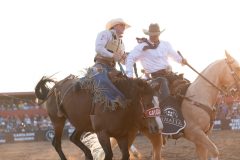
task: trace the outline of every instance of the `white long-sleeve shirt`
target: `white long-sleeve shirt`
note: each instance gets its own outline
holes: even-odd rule
[[[127,57],[126,62],[126,73],[128,77],[133,77],[133,66],[135,62],[140,61],[141,64],[146,73],[152,73],[162,69],[167,69],[170,65],[168,61],[168,58],[172,58],[175,61],[179,63],[183,62],[182,61],[182,59],[180,55],[179,56],[175,50],[174,50],[169,42],[160,40],[160,43],[156,49],[148,49],[144,51],[143,52],[143,47],[147,45],[147,43],[145,42],[139,44],[131,51]]]
[[[113,57],[113,53],[109,52],[105,47],[109,40],[110,41],[112,38],[112,32],[109,30],[105,30],[101,32],[97,35],[97,37],[95,43],[95,49],[96,53],[101,55],[105,57],[109,57],[111,58]]]

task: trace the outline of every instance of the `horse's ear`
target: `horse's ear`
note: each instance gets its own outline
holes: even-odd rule
[[[159,91],[160,87],[161,87],[161,83],[153,82],[155,83],[151,83],[151,88],[155,89],[153,90],[155,91]]]
[[[179,74],[179,78],[183,80],[184,78],[184,74],[182,73],[183,74]]]
[[[140,79],[136,79],[137,81],[137,86],[139,87],[137,87],[140,92],[144,92],[145,91],[147,86],[149,85],[147,81]]]
[[[231,55],[226,51],[228,50],[225,50],[225,55],[228,60],[232,60],[233,59]]]
[[[228,62],[233,63],[235,60],[225,49],[225,54]]]

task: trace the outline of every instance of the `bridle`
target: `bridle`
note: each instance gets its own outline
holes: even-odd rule
[[[237,86],[237,91],[240,92],[240,88],[239,81],[240,83],[240,78],[236,72],[231,65],[234,61],[235,60],[230,60],[232,61],[225,59],[226,62],[229,68],[230,68],[231,74],[233,76],[235,83],[236,88]]]

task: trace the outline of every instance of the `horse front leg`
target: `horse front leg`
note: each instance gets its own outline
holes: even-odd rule
[[[70,139],[71,141],[83,151],[85,155],[85,159],[88,160],[93,160],[93,157],[91,153],[91,150],[80,141],[80,137],[82,134],[82,132],[75,129],[73,133],[71,134]]]
[[[135,128],[134,128],[128,132],[128,145],[130,153],[130,159],[136,159],[134,158],[138,159],[142,159],[142,156],[140,152],[138,152],[137,148],[133,145],[134,139],[135,139],[139,129]]]
[[[162,145],[163,141],[162,134],[152,134],[147,131],[149,130],[141,130],[142,133],[149,139],[151,143],[153,148],[152,157],[153,160],[161,160],[161,150],[163,143]]]
[[[105,155],[105,156],[104,160],[112,160],[113,156],[112,148],[111,147],[110,138],[108,134],[107,135],[106,131],[102,130],[104,131],[97,132],[97,135],[99,142],[101,145],[104,151]]]
[[[122,160],[129,160],[130,155],[128,149],[128,138],[126,137],[119,137],[121,138],[116,138],[116,139],[118,143],[118,145],[122,154]]]

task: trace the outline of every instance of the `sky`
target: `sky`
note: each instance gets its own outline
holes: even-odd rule
[[[49,76],[54,75],[55,80],[59,80],[71,74],[82,76],[84,69],[93,65],[93,60],[95,53],[95,40],[98,33],[105,29],[105,25],[110,19],[117,18],[122,18],[133,27],[125,30],[123,40],[127,51],[131,51],[135,45],[137,45],[136,37],[148,37],[142,33],[142,29],[148,29],[149,23],[158,23],[161,29],[166,29],[161,35],[159,39],[169,41],[174,49],[181,52],[191,66],[200,72],[212,62],[219,59],[225,58],[224,53],[226,49],[235,59],[240,60],[240,23],[238,23],[240,12],[238,1],[234,0],[152,0],[144,1],[140,0],[136,1],[132,0],[86,0],[88,1],[77,0],[0,0],[0,57],[0,93],[11,92],[25,92],[34,91],[34,88],[42,76]],[[193,81],[198,75],[187,66],[182,66],[173,62],[173,72],[183,73],[187,79]]]

